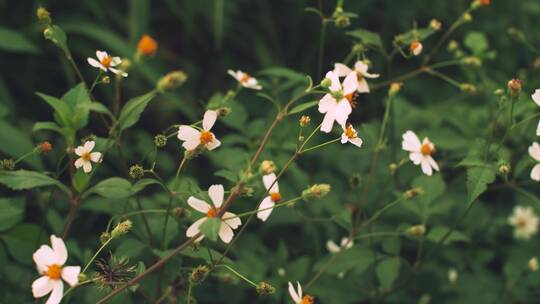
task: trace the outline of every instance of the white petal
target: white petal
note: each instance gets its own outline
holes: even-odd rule
[[[350,104],[346,99],[342,99],[337,105],[334,112],[334,116],[336,121],[344,128],[348,118],[352,111],[352,108]]]
[[[109,67],[109,70],[115,74],[120,75],[124,77],[127,77],[128,75],[128,73],[127,73],[115,68]]]
[[[419,152],[411,152],[409,155],[410,160],[416,165],[420,164],[422,160],[425,157]]]
[[[528,149],[529,155],[534,159],[538,161],[540,161],[540,146],[537,142],[533,142],[531,146]]]
[[[263,178],[263,183],[266,189],[269,190],[269,193],[278,192],[279,192],[279,187],[276,181],[274,184],[274,180],[275,182],[277,177],[276,177],[275,173],[271,173],[267,175],[264,175]]]
[[[99,68],[106,71],[106,68],[98,61],[93,58],[87,58],[87,62],[92,66],[98,68]]]
[[[92,151],[95,146],[95,142],[93,141],[87,141],[84,143],[84,147],[85,151],[89,152]]]
[[[369,93],[370,91],[366,80],[364,79],[366,78],[361,78],[358,82],[357,91],[360,93]]]
[[[192,141],[194,140],[199,141],[200,139],[200,132],[191,126],[183,125],[179,127],[179,130],[177,136],[179,140],[184,141]]]
[[[236,72],[230,69],[227,71],[227,73],[237,80],[238,81],[239,81],[239,77],[238,79]]]
[[[431,176],[433,171],[428,159],[427,158],[423,158],[421,162],[421,166],[422,170],[426,175]]]
[[[83,159],[84,158],[79,158],[74,162],[74,166],[77,168],[79,168],[83,166],[85,162]]]
[[[224,189],[223,185],[211,185],[208,190],[208,194],[212,201],[214,206],[217,208],[220,208],[223,202],[224,196]]]
[[[78,146],[74,151],[76,155],[81,156],[86,153],[91,151],[87,151],[84,147],[85,146]]]
[[[187,151],[191,151],[196,149],[199,145],[199,141],[197,140],[191,140],[189,141],[185,141],[182,145]]]
[[[320,130],[323,132],[328,133],[330,133],[332,129],[334,121],[335,121],[334,112],[335,111],[330,111],[325,114]]]
[[[91,172],[92,168],[92,165],[90,161],[83,161],[83,170],[86,174],[87,173]]]
[[[96,52],[96,56],[100,62],[101,61],[104,60],[102,59],[108,56],[107,52],[103,51],[101,51],[97,50]]]
[[[330,71],[326,74],[325,78],[330,79],[331,83],[331,84],[329,88],[330,91],[340,91],[341,89],[341,83],[340,83],[338,75],[331,71]]]
[[[82,268],[79,266],[67,266],[62,268],[61,276],[63,280],[67,282],[72,287],[78,284],[78,277]]]
[[[343,94],[346,95],[350,94],[356,91],[358,86],[358,78],[357,73],[353,71],[347,75],[343,82]]]
[[[291,282],[288,282],[288,290],[291,297],[295,303],[298,303],[302,300],[296,292]]]
[[[102,153],[98,152],[93,152],[90,154],[90,158],[92,162],[98,163],[102,161]]]
[[[53,289],[51,294],[45,304],[58,304],[61,302],[63,295],[63,284],[61,280],[55,280],[53,284]]]
[[[300,299],[302,299],[303,293],[302,288],[299,282],[297,282],[297,293]]]
[[[222,222],[220,226],[219,232],[219,236],[221,240],[225,243],[229,243],[232,239],[234,237],[234,233],[232,229],[226,223]]]
[[[348,141],[358,147],[361,147],[363,143],[362,139],[361,139],[358,137],[351,139]]]
[[[427,158],[429,162],[430,165],[434,170],[439,171],[439,168],[437,163],[433,158],[432,156],[427,156]]]
[[[54,285],[54,281],[49,279],[49,277],[45,276],[43,276],[33,281],[32,286],[32,291],[33,295],[35,298],[39,298],[44,296],[47,294],[52,290]]]
[[[354,242],[347,237],[343,237],[341,240],[341,244],[340,242],[341,247],[346,248],[350,248],[352,247]]]
[[[352,70],[348,67],[345,65],[341,63],[337,63],[334,66],[334,70],[332,71],[340,77],[344,77],[349,74]]]
[[[539,106],[540,106],[540,89],[536,89],[534,93],[534,94],[531,95],[531,97],[535,103]]]
[[[56,256],[55,253],[51,247],[47,245],[42,245],[38,250],[34,252],[33,257],[34,262],[36,263],[37,269],[40,274],[43,274],[47,269],[47,265],[54,264],[56,260]]]
[[[540,164],[536,164],[531,171],[531,179],[535,180],[536,181],[540,181]]]
[[[536,131],[536,135],[539,136],[540,136],[540,121],[539,121]]]
[[[188,204],[194,209],[202,213],[206,214],[211,208],[211,206],[205,202],[199,199],[192,196],[190,196],[187,201]]]
[[[52,248],[55,254],[55,263],[59,265],[63,265],[67,260],[68,255],[66,247],[62,239],[55,236],[56,235],[51,235],[50,240],[51,240]]]
[[[348,142],[349,140],[348,136],[344,133],[342,133],[341,138],[341,143],[344,144]]]
[[[258,218],[264,222],[269,217],[273,210],[273,208],[275,204],[272,200],[270,196],[268,196],[263,199],[258,209],[259,210],[257,213],[257,218]]]
[[[403,135],[402,149],[407,151],[416,152],[420,151],[421,147],[421,145],[420,141],[414,132],[407,130]]]
[[[333,96],[331,94],[327,94],[323,96],[323,97],[319,102],[318,107],[318,111],[321,113],[326,113],[333,110],[336,107],[337,103]]]
[[[118,65],[121,64],[122,61],[120,57],[112,57],[111,62],[111,66],[113,66],[113,67]]]
[[[204,146],[210,151],[213,150],[217,148],[221,145],[221,142],[213,135],[212,141],[211,141]]]
[[[328,242],[327,240],[326,246],[329,252],[334,253],[336,253],[340,251],[341,250],[340,246],[337,245],[334,241],[330,240]]]
[[[207,110],[204,115],[203,122],[202,122],[204,131],[205,130],[210,130],[214,124],[217,118],[217,112],[213,110]]]
[[[237,229],[242,223],[240,218],[238,217],[233,213],[229,212],[226,212],[223,214],[224,222],[227,224],[233,229]]]
[[[365,62],[359,60],[359,61],[356,62],[354,66],[355,71],[358,72],[363,75],[367,72],[369,67],[368,66]]]
[[[186,231],[186,236],[188,237],[192,237],[199,233],[200,232],[199,227],[206,219],[207,221],[207,217],[203,217],[191,224]],[[201,236],[201,237],[196,240],[199,241],[205,236]]]

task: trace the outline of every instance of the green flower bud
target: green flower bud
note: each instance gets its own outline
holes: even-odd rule
[[[407,232],[409,235],[419,237],[417,236],[422,236],[425,234],[426,230],[426,226],[424,225],[413,225],[415,226],[411,226],[407,231]]]
[[[262,160],[260,167],[260,171],[262,174],[267,175],[272,173],[276,171],[276,166],[274,162],[270,160],[264,160],[263,162]]]
[[[476,93],[477,90],[475,86],[471,84],[467,83],[464,83],[460,85],[460,89],[464,92],[467,93],[472,94]]]
[[[144,175],[144,168],[141,166],[137,164],[132,166],[129,169],[129,177],[135,180],[141,179]]]
[[[192,269],[192,271],[190,275],[190,281],[195,284],[198,284],[205,280],[209,272],[209,268],[206,266],[204,265],[200,265]]]
[[[269,295],[274,294],[276,290],[273,286],[266,282],[260,282],[256,288],[257,293],[260,295]]]
[[[129,220],[124,220],[126,221],[121,222],[112,230],[111,235],[112,238],[115,238],[119,236],[123,235],[129,232],[132,227],[132,222]]]
[[[321,82],[320,84],[322,88],[326,88],[325,89],[330,87],[331,85],[332,84],[330,79],[326,78],[324,78]]]
[[[160,79],[157,84],[157,89],[159,92],[163,92],[173,90],[177,88],[183,84],[187,79],[187,75],[182,71],[181,70],[177,70],[169,73]]]
[[[331,188],[332,187],[328,184],[316,184],[302,192],[302,197],[304,201],[310,201],[319,199],[325,196],[330,192]]]
[[[351,25],[350,18],[346,16],[343,15],[336,17],[334,21],[336,22],[335,23],[338,28],[345,28]]]
[[[52,21],[50,16],[50,12],[46,9],[42,7],[39,7],[36,12],[37,17],[39,22],[43,25],[47,25],[51,24]]]
[[[162,134],[157,134],[154,138],[154,143],[156,147],[161,148],[165,146],[166,146],[168,140],[166,136]]]
[[[103,232],[100,236],[100,241],[103,245],[104,244],[111,239],[111,234],[107,232]]]

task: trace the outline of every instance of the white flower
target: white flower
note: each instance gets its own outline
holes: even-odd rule
[[[540,145],[536,142],[535,142],[528,148],[528,152],[530,156],[538,162],[533,168],[530,175],[532,179],[536,181],[540,181]]]
[[[303,293],[302,288],[299,282],[297,282],[297,289],[295,290],[291,282],[288,282],[288,290],[291,297],[295,304],[313,304],[315,299],[312,296],[308,295],[303,296]]]
[[[515,227],[514,232],[514,237],[517,239],[521,239],[526,240],[530,239],[533,235],[537,233],[539,220],[531,207],[516,206],[513,211],[513,213],[508,219],[509,224]]]
[[[45,304],[59,304],[63,296],[64,285],[62,279],[71,286],[78,285],[78,278],[81,268],[78,266],[63,266],[68,257],[67,249],[63,241],[52,234],[50,238],[52,247],[43,244],[33,255],[33,259],[37,266],[37,270],[42,276],[32,283],[32,293],[35,298],[40,298],[50,293],[52,293]]]
[[[347,127],[343,129],[343,132],[341,136],[341,143],[344,144],[348,142],[349,142],[357,146],[357,147],[361,147],[363,143],[362,139],[358,137],[357,131],[351,126],[353,125],[348,125]]]
[[[202,125],[203,127],[201,131],[187,125],[183,125],[179,127],[178,135],[177,136],[179,140],[184,141],[182,145],[186,150],[191,151],[196,149],[200,144],[207,148],[205,149],[212,150],[222,145],[220,141],[216,139],[215,135],[210,131],[214,124],[217,118],[217,112],[213,110],[207,110],[204,115]]]
[[[422,144],[415,133],[409,130],[403,134],[402,149],[406,151],[410,152],[409,159],[416,165],[421,165],[422,170],[426,175],[431,176],[433,171],[432,169],[439,171],[438,165],[432,157],[431,155],[435,152],[435,147],[433,143],[431,143],[427,137],[423,139]]]
[[[534,94],[531,95],[532,98],[535,103],[539,106],[540,106],[540,89],[536,89]],[[540,136],[540,120],[539,122],[536,131],[536,135],[539,136]]]
[[[276,175],[273,173],[263,176],[262,180],[265,187],[268,191],[268,196],[264,198],[260,205],[258,209],[257,216],[261,221],[266,221],[272,212],[275,204],[277,202],[281,199],[281,195],[279,191],[279,187],[276,179]]]
[[[454,268],[450,268],[448,271],[448,279],[451,284],[455,284],[458,278],[458,271]]]
[[[188,198],[188,204],[196,210],[207,215],[207,216],[196,221],[187,229],[186,234],[187,237],[192,237],[199,233],[199,226],[209,218],[216,217],[219,212],[223,202],[224,196],[224,190],[223,185],[211,185],[208,190],[208,194],[212,202],[213,206],[212,206],[205,202],[192,196]],[[228,243],[231,241],[234,235],[233,230],[238,228],[241,224],[241,219],[231,212],[224,212],[219,230],[219,236],[223,242]],[[201,235],[196,241],[197,242],[203,239],[205,235]]]
[[[107,69],[115,74],[117,74],[127,78],[128,74],[116,68],[114,68],[121,64],[122,60],[118,57],[114,57],[110,56],[107,52],[97,50],[96,53],[97,60],[93,58],[87,58],[88,63],[92,66],[100,69],[107,73]]]
[[[415,56],[417,56],[421,54],[423,49],[423,45],[418,41],[415,41],[411,43],[409,47],[410,52]]]
[[[350,242],[348,237],[343,237],[341,240],[339,247],[333,240],[328,240],[326,244],[328,251],[332,253],[337,253],[344,249],[348,249],[352,247],[354,244],[354,243],[351,239]]]
[[[354,72],[349,73],[345,78],[342,85],[339,80],[339,76],[332,71],[329,71],[325,77],[330,80],[331,84],[329,87],[330,93],[325,94],[319,102],[318,108],[319,112],[325,114],[321,127],[321,131],[327,133],[331,132],[334,122],[335,121],[344,128],[349,115],[352,111],[352,107],[351,105],[353,94],[357,88],[358,84],[356,73]]]
[[[98,152],[92,152],[95,145],[95,141],[87,141],[82,145],[77,147],[74,151],[76,155],[81,156],[75,162],[74,164],[76,168],[82,167],[84,172],[88,173],[92,170],[92,166],[91,162],[98,163],[102,162],[102,153]]]
[[[256,90],[261,90],[262,86],[258,84],[258,83],[257,79],[244,72],[240,70],[235,71],[228,69],[228,74],[230,75],[238,81],[243,87]]]
[[[365,78],[375,78],[379,77],[379,74],[372,74],[368,73],[368,65],[362,61],[357,61],[354,66],[354,71],[345,65],[341,63],[335,63],[333,72],[340,77],[344,77],[348,75],[352,72],[356,73],[358,83],[357,88],[358,93],[369,93],[369,88],[367,82]]]

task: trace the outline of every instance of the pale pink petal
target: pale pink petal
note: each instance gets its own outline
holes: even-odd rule
[[[361,147],[363,143],[362,139],[361,139],[358,137],[348,140],[354,145],[358,147]]]
[[[204,146],[210,151],[213,150],[217,148],[221,145],[221,143],[214,135],[211,141]]]
[[[302,300],[303,294],[302,288],[299,282],[297,280],[297,293],[300,299],[301,298]]]
[[[239,77],[238,77],[236,72],[230,69],[226,72],[230,75],[238,81],[239,81]]]
[[[537,136],[540,136],[540,120],[537,126],[536,133]]]
[[[206,214],[211,208],[211,206],[207,203],[206,202],[192,196],[190,196],[187,201],[188,204],[194,209],[202,213]]]
[[[363,75],[366,73],[367,73],[369,67],[368,66],[365,62],[359,60],[359,61],[356,62],[354,66],[355,71],[358,72]]]
[[[200,139],[200,132],[196,129],[190,126],[184,125],[183,125],[179,127],[179,130],[177,136],[179,140],[183,141],[187,141],[191,140],[191,141],[195,140],[199,141]]]
[[[83,147],[85,146],[78,146],[74,151],[76,155],[81,156],[86,153],[88,152],[90,151],[88,151]]]
[[[84,158],[79,158],[74,162],[74,166],[77,168],[79,168],[83,166],[85,162],[83,159]]]
[[[369,93],[370,91],[366,80],[364,79],[366,78],[362,78],[358,81],[358,85],[357,90],[359,93]]]
[[[331,94],[327,94],[323,96],[323,97],[319,102],[318,107],[318,111],[321,113],[326,113],[333,110],[336,107],[337,103],[333,96]]]
[[[78,277],[82,268],[79,266],[67,266],[62,268],[61,276],[63,280],[67,282],[72,287],[78,284]]]
[[[331,131],[335,120],[334,115],[334,111],[330,111],[325,114],[320,130],[323,132],[328,133],[332,132]]]
[[[421,145],[420,141],[414,132],[407,130],[403,135],[402,149],[407,151],[416,152],[420,151],[421,147]]]
[[[540,161],[540,146],[537,142],[533,142],[531,146],[528,149],[529,155],[534,159],[538,161]]]
[[[87,141],[84,143],[84,147],[85,151],[89,152],[92,151],[95,146],[95,142],[93,141]]]
[[[347,75],[343,82],[343,95],[347,95],[351,94],[357,90],[358,84],[358,78],[357,73],[353,71]]]
[[[297,293],[294,288],[291,282],[288,282],[288,290],[291,297],[295,303],[299,303],[302,300]]]
[[[265,175],[262,177],[264,186],[268,190],[269,188],[269,193],[278,192],[279,192],[279,188],[277,182],[274,183],[274,180],[275,182],[277,177],[276,177],[275,173],[272,173]]]
[[[427,158],[423,158],[421,162],[421,166],[422,170],[426,175],[431,176],[433,171],[428,159]]]
[[[93,58],[87,58],[87,62],[92,66],[100,69],[104,71],[108,70],[98,61]]]
[[[68,255],[66,247],[63,240],[62,239],[55,236],[56,235],[51,235],[50,238],[52,246],[52,248],[55,254],[55,261],[54,263],[59,265],[63,265],[67,260]]]
[[[242,223],[240,218],[238,217],[233,213],[229,212],[225,212],[223,215],[224,222],[228,224],[232,229],[237,229],[241,224]]]
[[[109,67],[109,70],[115,74],[120,75],[123,77],[127,77],[128,75],[128,73],[127,73],[115,68]]]
[[[108,56],[107,52],[103,51],[101,51],[97,50],[96,52],[96,56],[100,62],[101,61],[104,60],[102,59]]]
[[[45,304],[58,304],[61,302],[63,295],[63,284],[61,280],[55,280],[53,283],[53,288],[51,294]]]
[[[90,161],[83,161],[83,170],[85,173],[89,173],[92,169],[92,166]]]
[[[207,110],[204,114],[202,125],[204,130],[208,131],[211,129],[215,122],[217,118],[217,111],[211,110]]]
[[[344,144],[348,142],[349,140],[348,136],[344,133],[342,133],[341,138],[341,143]]]
[[[207,217],[203,217],[196,221],[192,224],[190,226],[186,231],[186,236],[188,237],[192,237],[194,236],[200,232],[199,227],[202,223],[208,219]],[[201,240],[204,236],[201,236],[197,241]]]
[[[429,163],[434,170],[439,171],[439,167],[437,163],[433,158],[432,156],[427,156],[427,158],[429,162]]]
[[[34,262],[36,263],[37,269],[40,274],[43,274],[47,269],[47,265],[49,265],[55,263],[56,259],[56,257],[55,253],[51,247],[47,245],[42,245],[38,250],[34,252],[33,257]]]
[[[352,108],[350,104],[347,100],[348,99],[342,99],[337,105],[334,112],[334,116],[336,121],[344,128],[348,118],[352,111]]]
[[[540,89],[536,89],[534,93],[534,94],[531,95],[531,97],[535,103],[539,106],[540,106]]]
[[[341,83],[340,83],[338,75],[331,71],[328,71],[325,77],[331,81],[331,84],[329,88],[330,91],[340,91],[341,89]]]
[[[45,276],[43,276],[33,281],[32,286],[32,291],[34,298],[39,298],[44,296],[49,293],[50,293],[53,288],[54,284],[54,281],[49,279],[49,277]]]
[[[409,155],[410,160],[416,165],[420,164],[420,163],[424,157],[420,152],[411,152]]]
[[[232,229],[226,223],[222,222],[220,226],[219,232],[219,236],[221,240],[225,243],[229,243],[232,239],[234,237],[234,233]]]
[[[536,181],[540,181],[540,164],[536,164],[531,171],[531,179],[535,180]]]
[[[334,70],[332,71],[340,77],[344,77],[349,74],[352,70],[348,67],[345,65],[341,63],[337,63],[334,66]]]
[[[273,210],[273,208],[275,204],[272,200],[270,196],[266,196],[263,200],[259,206],[257,214],[257,217],[264,222],[269,217]]]
[[[92,162],[98,163],[102,161],[102,153],[98,152],[93,152],[90,154],[90,158]]]
[[[337,253],[337,252],[341,251],[340,245],[339,247],[334,241],[330,240],[328,242],[327,240],[326,246],[329,252],[333,253]]]
[[[213,204],[216,208],[220,208],[223,202],[224,196],[224,189],[223,185],[211,185],[208,190],[208,194]]]

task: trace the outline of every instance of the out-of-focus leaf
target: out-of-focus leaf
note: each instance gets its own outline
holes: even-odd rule
[[[213,217],[215,218],[209,218],[204,221],[199,227],[200,232],[206,237],[212,241],[216,241],[217,239],[221,223],[221,219]]]
[[[385,50],[381,39],[379,34],[374,32],[362,29],[357,29],[359,30],[349,31],[345,34],[358,39],[364,44],[367,46],[370,46],[376,49],[383,51]]]
[[[12,227],[16,224],[23,218],[25,209],[25,199],[22,197],[12,197],[8,198],[0,198],[0,231],[6,230]]]
[[[88,190],[86,194],[95,193],[100,195],[106,198],[111,198],[118,199],[127,198],[133,194],[132,187],[131,183],[127,180],[122,178],[115,177],[109,178],[102,181],[97,184],[93,187]]]
[[[149,0],[129,0],[129,33],[130,41],[134,43],[148,30],[149,13],[151,12]]]
[[[296,106],[289,111],[288,114],[290,115],[294,114],[299,113],[315,106],[318,105],[319,101],[315,100],[316,101],[312,101],[306,102]]]
[[[39,172],[23,170],[19,170],[15,171],[0,171],[0,182],[6,186],[14,190],[23,190],[47,186],[56,186],[68,194],[70,194],[69,189],[59,181]]]
[[[472,167],[467,170],[467,179],[468,199],[467,197],[468,204],[470,204],[487,189],[487,185],[495,181],[496,175],[496,169],[492,166],[485,166],[481,167]]]
[[[0,237],[4,242],[11,257],[21,264],[29,266],[33,264],[32,254],[36,248],[36,240],[40,245],[47,242],[45,233],[40,239],[36,239],[40,234],[40,227],[32,224],[21,224],[8,231],[8,232],[0,236]]]
[[[153,91],[132,99],[128,101],[122,109],[118,121],[118,126],[119,130],[124,130],[134,125],[140,118],[141,114],[144,110],[148,104],[153,98],[157,94]]]
[[[3,144],[0,144],[0,152],[4,153],[14,158],[17,158],[33,150],[34,146],[30,137],[22,130],[11,124],[6,121],[0,120],[0,142]],[[40,170],[43,168],[42,163],[39,157],[31,156],[26,158],[21,162],[31,165],[35,169]]]
[[[483,33],[475,31],[470,31],[472,32],[468,32],[464,40],[464,45],[475,55],[480,55],[485,52],[488,48],[488,43],[487,39]]]
[[[39,52],[39,50],[34,43],[30,41],[27,37],[20,33],[2,26],[0,26],[0,50],[2,50],[19,53],[30,53],[34,54]]]
[[[446,235],[449,231],[449,227],[437,226],[430,229],[426,238],[427,239],[434,242],[439,242],[445,234]],[[448,244],[453,242],[462,241],[466,242],[470,241],[469,237],[461,232],[459,231],[454,230],[446,239],[443,244]]]
[[[378,264],[376,268],[377,278],[378,276],[379,281],[384,288],[391,288],[394,282],[397,278],[399,274],[400,262],[400,258],[396,257],[385,259]]]
[[[71,125],[72,110],[71,110],[70,106],[61,100],[55,97],[49,96],[45,94],[41,93],[37,93],[42,99],[54,109],[55,113],[55,119],[61,126],[65,127]]]
[[[134,184],[133,183],[132,189],[131,189],[133,193],[137,193],[137,192],[141,191],[148,186],[154,184],[161,184],[157,180],[149,178],[145,178],[138,181]]]

